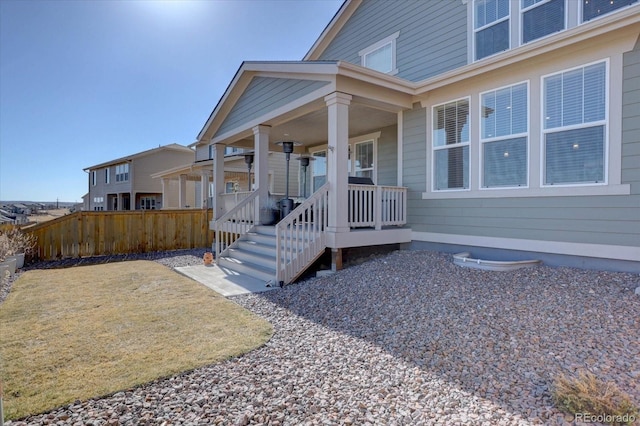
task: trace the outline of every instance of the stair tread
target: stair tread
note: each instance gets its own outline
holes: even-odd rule
[[[224,256],[220,258],[232,264],[240,264],[248,268],[257,270],[258,271],[273,274],[275,274],[276,268],[270,268],[250,262],[240,259],[235,258],[231,256]]]

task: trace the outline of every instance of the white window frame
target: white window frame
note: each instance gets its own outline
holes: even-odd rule
[[[91,172],[92,186],[96,186],[97,182],[97,172],[98,171],[94,170]]]
[[[357,52],[361,59],[361,65],[366,68],[375,70],[366,66],[366,59],[368,55],[375,52],[388,45],[391,45],[391,66],[389,71],[381,71],[377,70],[376,71],[385,73],[391,75],[395,75],[398,73],[397,64],[397,39],[400,33],[399,31]]]
[[[431,133],[431,182],[432,186],[431,191],[435,193],[452,192],[466,192],[471,191],[472,185],[471,165],[472,157],[471,148],[472,132],[471,132],[473,120],[471,96],[463,97],[442,102],[436,104],[431,107],[431,121],[430,125]],[[446,144],[436,147],[435,142],[434,133],[435,129],[434,125],[436,108],[445,105],[455,102],[464,101],[465,99],[468,103],[469,113],[468,121],[467,125],[469,130],[469,141],[446,145]],[[467,171],[469,178],[469,183],[467,188],[450,188],[438,189],[436,186],[437,182],[436,173],[436,152],[440,150],[459,147],[463,147],[467,146],[469,150],[469,170]]]
[[[609,58],[596,61],[569,68],[543,75],[540,78],[540,141],[540,188],[600,186],[607,186],[609,181],[609,130],[610,126],[609,121],[610,73],[610,67]],[[604,120],[595,121],[566,126],[555,127],[550,129],[545,129],[545,103],[544,84],[545,78],[584,68],[601,63],[605,63],[605,116]],[[550,133],[555,133],[585,128],[595,127],[598,126],[604,126],[604,134],[603,149],[604,153],[603,164],[603,182],[585,182],[554,184],[545,184],[546,166],[546,135]]]
[[[509,6],[509,10],[506,16],[495,20],[490,23],[477,28],[475,27],[476,17],[476,8],[475,6],[478,1],[485,1],[483,0],[470,0],[472,10],[471,17],[471,28],[472,50],[471,54],[473,62],[481,61],[511,50],[513,48],[512,43],[512,22],[511,18],[512,10],[512,6],[511,1],[508,1]],[[504,50],[499,51],[483,57],[481,58],[477,58],[476,43],[476,34],[480,32],[505,21],[509,21],[508,25],[509,33],[507,38],[509,42],[508,47]]]
[[[156,198],[153,196],[143,196],[141,197],[140,198],[140,209],[143,210],[156,210]],[[145,204],[149,203],[150,208],[146,208]]]
[[[623,6],[619,8],[593,18],[588,21],[584,21],[584,13],[583,2],[581,1],[575,3],[579,3],[578,4],[579,11],[578,9],[579,17],[579,25],[585,24],[601,18],[605,16],[609,16],[610,15],[634,6],[637,6],[640,2],[633,3],[629,5]]]
[[[571,6],[567,0],[562,0],[564,3],[564,15],[563,19],[564,27],[562,30],[544,35],[544,36],[537,38],[528,42],[524,42],[524,15],[525,13],[543,5],[549,3],[554,0],[540,0],[536,3],[532,5],[527,7],[523,7],[523,0],[518,0],[520,29],[519,32],[519,45],[521,46],[539,41],[560,33],[568,29],[568,23],[569,9]],[[573,0],[568,0],[570,4]]]
[[[129,172],[130,170],[129,163],[121,163],[117,165],[116,166],[116,182],[128,182],[129,180]]]
[[[479,190],[484,191],[492,191],[508,189],[520,190],[521,189],[529,189],[531,151],[530,142],[530,117],[531,113],[530,80],[525,80],[479,93],[479,109],[478,113],[479,143],[479,157],[480,165],[478,173],[479,185]],[[526,123],[528,132],[522,133],[511,134],[504,136],[488,138],[483,138],[482,129],[482,95],[489,93],[494,93],[500,90],[517,86],[522,84],[526,84],[527,106]],[[484,186],[484,145],[488,143],[518,138],[526,137],[526,154],[527,158],[526,165],[526,184],[517,186],[502,186],[488,187]]]
[[[110,168],[108,167],[106,168],[105,169],[105,184],[110,184]]]

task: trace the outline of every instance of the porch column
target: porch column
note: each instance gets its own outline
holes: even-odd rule
[[[169,182],[168,178],[161,178],[162,190],[162,209],[166,209],[170,208],[169,197],[167,193],[168,187],[168,182]]]
[[[184,209],[186,205],[186,201],[187,191],[186,189],[187,185],[186,186],[187,180],[187,175],[183,174],[182,173],[179,177],[179,207],[180,209]]]
[[[349,127],[349,105],[353,96],[340,92],[335,92],[325,97],[328,110],[328,137],[327,166],[327,178],[330,185],[328,197],[328,224],[327,231],[336,233],[349,232],[347,207],[348,203],[348,149]]]
[[[209,175],[207,171],[203,170],[201,172],[201,186],[200,190],[201,196],[201,203],[200,207],[203,209],[207,209],[209,207],[208,204],[208,195],[209,179]]]
[[[256,203],[255,208],[255,218],[260,222],[260,208],[265,204],[269,194],[268,193],[268,164],[269,146],[270,126],[258,125],[253,128],[254,136],[254,171],[255,187],[257,188],[259,203]]]
[[[213,173],[214,193],[212,198],[213,200],[213,220],[220,218],[224,213],[224,202],[221,195],[224,193],[224,159],[225,145],[221,144],[215,144],[213,150]]]
[[[119,210],[124,210],[124,207],[122,203],[122,193],[117,193],[117,206],[116,210],[121,211]]]

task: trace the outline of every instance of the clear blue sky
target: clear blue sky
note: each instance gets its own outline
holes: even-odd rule
[[[343,0],[202,0],[198,1],[104,0],[0,0],[0,200],[49,201],[79,202],[88,189],[88,179],[84,168],[120,157],[174,142],[187,145],[193,142],[243,60],[301,60],[341,5]]]

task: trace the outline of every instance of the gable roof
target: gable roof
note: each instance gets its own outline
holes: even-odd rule
[[[87,171],[131,161],[139,158],[154,154],[161,151],[169,150],[187,153],[194,153],[194,150],[190,148],[176,143],[166,145],[162,146],[119,158],[85,168],[82,170]]]

